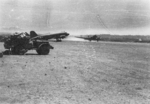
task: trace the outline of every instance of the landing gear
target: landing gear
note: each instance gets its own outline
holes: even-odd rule
[[[56,40],[57,42],[61,42],[62,41],[61,38],[57,38]]]

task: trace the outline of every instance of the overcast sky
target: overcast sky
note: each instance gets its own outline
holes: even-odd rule
[[[148,0],[0,0],[0,25],[2,29],[11,29],[16,28],[24,30],[25,29],[32,30],[32,29],[44,31],[72,31],[72,32],[81,34],[82,33],[100,33],[123,34],[131,34],[135,35],[137,34],[146,35],[150,35],[150,1]]]

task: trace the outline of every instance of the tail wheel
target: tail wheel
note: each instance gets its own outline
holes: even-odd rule
[[[39,55],[45,55],[49,54],[50,50],[48,46],[46,45],[41,46],[39,49],[36,50]]]

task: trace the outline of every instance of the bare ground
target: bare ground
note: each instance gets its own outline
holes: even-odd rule
[[[93,42],[63,42],[57,43],[53,42],[52,45],[56,48],[48,55],[37,55],[35,51],[29,51],[27,55],[20,56],[16,55],[10,55],[0,58],[0,104],[149,104],[150,102],[150,44],[121,43]],[[4,50],[1,42],[0,47],[0,51]]]

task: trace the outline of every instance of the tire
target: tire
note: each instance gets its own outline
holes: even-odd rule
[[[17,47],[13,47],[11,50],[12,54],[14,55],[18,55],[19,53],[18,48]]]
[[[10,50],[6,50],[2,52],[4,56],[5,55],[10,55],[11,53],[11,51]]]
[[[20,46],[17,46],[12,49],[12,54],[17,55],[24,55],[27,51]]]
[[[0,53],[0,58],[4,57],[3,56],[3,53]]]
[[[50,51],[49,47],[47,45],[43,45],[38,49],[36,50],[39,55],[48,55]]]

